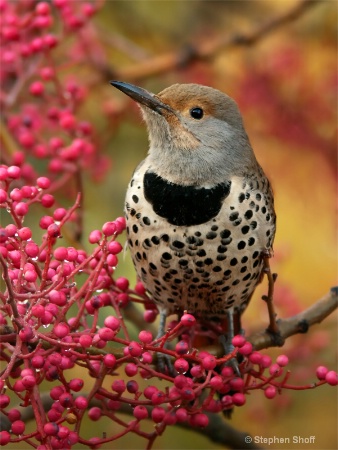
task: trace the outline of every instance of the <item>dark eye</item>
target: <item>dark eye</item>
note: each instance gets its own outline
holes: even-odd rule
[[[197,107],[190,109],[190,114],[193,118],[198,120],[202,118],[204,114],[204,112],[202,108]]]

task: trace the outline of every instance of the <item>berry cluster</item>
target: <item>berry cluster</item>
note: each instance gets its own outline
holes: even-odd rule
[[[75,43],[70,44],[71,50],[81,45],[81,31],[90,26],[90,21],[97,9],[95,3],[64,0],[56,0],[51,3],[27,0],[15,2],[1,0],[0,9],[2,16],[0,24],[1,35],[0,74],[3,88],[0,99],[2,112],[6,122],[5,145],[4,157],[10,162],[21,166],[23,178],[30,182],[36,178],[36,168],[43,164],[44,174],[53,179],[60,177],[59,184],[67,185],[81,169],[89,170],[95,178],[101,177],[109,167],[108,159],[98,152],[98,145],[92,124],[81,118],[80,108],[88,96],[88,86],[84,85],[77,79],[68,75],[56,54],[70,37],[75,36]],[[78,49],[74,58],[70,62],[75,70],[85,57]],[[30,162],[33,158],[38,162],[34,165]]]
[[[140,282],[131,290],[127,278],[113,278],[122,246],[115,238],[125,230],[124,217],[105,223],[100,230],[93,230],[87,238],[94,247],[90,253],[78,248],[59,245],[64,230],[75,221],[80,202],[79,197],[70,209],[54,207],[54,197],[47,193],[53,182],[47,177],[38,177],[33,185],[23,183],[20,166],[2,166],[0,168],[0,205],[3,212],[7,211],[10,223],[0,230],[0,258],[6,290],[1,295],[0,319],[1,359],[7,363],[1,374],[0,408],[9,428],[0,432],[0,445],[25,441],[40,450],[71,448],[76,442],[90,447],[114,440],[129,432],[137,433],[151,443],[169,426],[184,422],[193,427],[207,427],[210,415],[245,405],[249,391],[260,389],[268,399],[272,399],[284,389],[305,389],[324,384],[337,385],[337,374],[322,366],[317,369],[317,383],[304,386],[289,385],[288,357],[280,355],[274,363],[270,357],[254,350],[251,343],[242,336],[235,336],[232,342],[234,350],[231,354],[220,358],[207,351],[193,348],[191,344],[196,336],[204,334],[201,325],[192,314],[184,313],[179,320],[170,324],[167,332],[163,337],[155,338],[150,330],[140,330],[137,339],[132,339],[125,320],[125,307],[141,302],[145,309],[145,323],[155,320],[156,311]],[[124,427],[122,432],[103,437],[84,438],[81,431],[83,417],[95,422],[104,416]],[[24,225],[24,220],[37,203],[53,211],[41,217],[39,224],[43,234],[41,242],[36,239],[31,229]],[[22,418],[22,411],[31,408],[36,421],[36,431],[25,434],[25,422]],[[75,366],[90,374],[94,382],[87,392],[83,392],[84,378],[74,377],[72,370]],[[173,363],[171,369],[163,374],[158,371],[156,361],[164,357]],[[156,426],[153,432],[144,432],[140,422],[150,418]],[[229,360],[239,357],[239,373],[234,372]],[[120,415],[127,412],[134,417],[126,422]],[[149,380],[147,387],[142,387],[141,379]],[[160,377],[164,387],[157,386]],[[174,347],[168,347],[176,340]]]

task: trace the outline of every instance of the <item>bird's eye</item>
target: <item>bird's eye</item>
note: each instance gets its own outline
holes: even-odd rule
[[[204,114],[204,113],[203,109],[199,107],[195,107],[190,110],[190,114],[193,118],[198,120],[202,118]]]

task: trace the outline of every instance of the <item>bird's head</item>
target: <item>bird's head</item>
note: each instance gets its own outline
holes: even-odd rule
[[[148,160],[154,172],[175,183],[201,185],[214,185],[236,175],[240,176],[247,172],[250,167],[254,167],[257,163],[243,125],[242,118],[237,105],[234,100],[222,92],[210,87],[194,84],[174,84],[156,95],[142,88],[120,81],[111,81],[112,85],[126,94],[139,103],[148,128],[150,143]]]

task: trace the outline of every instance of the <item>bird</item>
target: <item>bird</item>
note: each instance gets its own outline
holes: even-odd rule
[[[264,272],[264,255],[272,254],[276,227],[276,216],[274,206],[274,195],[269,181],[256,158],[243,124],[243,120],[236,102],[226,94],[212,87],[195,84],[175,84],[156,94],[124,81],[110,81],[112,85],[138,103],[147,126],[149,138],[149,150],[147,156],[134,171],[126,192],[125,209],[128,244],[137,274],[160,311],[159,337],[164,334],[166,319],[171,314],[188,312],[202,318],[227,320],[228,335],[225,346],[227,352],[231,350],[231,339],[238,331],[238,322]]]

